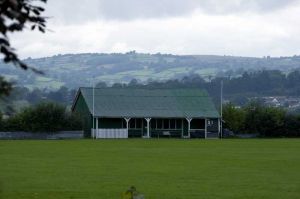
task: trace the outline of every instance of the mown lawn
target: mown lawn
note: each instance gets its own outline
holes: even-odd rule
[[[214,198],[223,199],[291,199],[300,199],[300,139],[280,139],[222,140],[181,140],[169,139],[156,140],[130,139],[122,140],[34,141],[0,141],[0,199],[36,198],[47,199],[58,199],[67,198],[120,199],[122,194],[129,186],[133,185],[144,194],[146,199],[210,199]]]

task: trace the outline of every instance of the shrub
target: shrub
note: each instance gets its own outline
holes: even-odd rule
[[[229,129],[233,131],[234,132],[241,132],[244,130],[245,120],[245,111],[242,109],[236,108],[232,103],[225,105],[223,109],[223,117],[225,121],[224,127]]]
[[[5,121],[4,129],[7,131],[16,131],[39,132],[54,132],[64,130],[78,130],[82,129],[82,124],[80,116],[73,114],[66,110],[66,108],[58,104],[54,103],[42,103],[35,106],[25,108],[20,112]]]
[[[300,136],[300,116],[288,115],[284,109],[280,108],[263,106],[257,102],[250,102],[245,108],[239,109],[235,107],[231,104],[224,106],[223,113],[224,118],[225,122],[225,127],[235,132],[244,133],[249,133],[258,134],[263,137],[285,137],[290,136],[294,137],[296,136]]]
[[[0,113],[0,131],[4,129],[3,122],[3,116],[1,111]]]
[[[285,128],[285,136],[293,137],[297,137],[300,136],[300,116],[298,115],[286,115],[284,124]]]
[[[82,129],[83,123],[83,121],[80,115],[78,114],[80,113],[76,113],[66,112],[65,115],[65,121],[64,130],[78,130]]]
[[[30,107],[26,108],[20,113],[21,121],[21,127],[26,131],[30,131],[35,132],[39,131],[48,132],[54,132],[59,130],[63,128],[64,120],[65,108],[57,104],[51,103],[43,103],[39,104],[34,107]]]

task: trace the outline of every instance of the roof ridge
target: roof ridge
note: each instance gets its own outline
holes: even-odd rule
[[[127,94],[129,95],[119,94],[114,95],[112,94],[113,95],[101,94],[94,94],[94,96],[119,96],[134,97],[210,97],[207,95],[131,95]],[[93,96],[93,94],[86,94],[86,96]]]
[[[190,89],[195,90],[206,90],[203,88],[196,88],[192,87],[188,88],[190,87],[184,88],[141,88],[125,87],[120,88],[112,87],[108,87],[104,88],[94,87],[94,89],[104,89],[102,90],[109,89],[116,89],[123,90],[127,89],[142,90],[186,90]],[[79,87],[79,89],[93,89],[93,87]]]

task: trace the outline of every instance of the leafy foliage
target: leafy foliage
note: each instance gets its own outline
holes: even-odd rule
[[[286,111],[280,108],[262,106],[262,105],[256,102],[250,102],[246,107],[242,108],[237,108],[230,104],[225,105],[223,112],[223,118],[225,122],[225,127],[235,132],[244,133],[250,133],[258,134],[263,137],[291,137],[300,136],[300,119],[299,115],[291,115],[286,113]]]
[[[45,32],[46,22],[46,18],[40,15],[45,9],[41,7],[36,5],[33,0],[1,0],[0,3],[0,51],[4,56],[4,62],[6,63],[10,62],[19,67],[25,70],[29,69],[29,68],[36,72],[40,72],[34,68],[29,67],[29,66],[19,59],[13,48],[10,44],[8,37],[8,33],[13,32],[18,32],[23,30],[27,26],[25,25],[30,25],[33,31],[36,27],[40,32]],[[8,82],[1,78],[0,81],[0,94],[8,94],[11,88]],[[47,0],[35,0],[41,2],[46,3]]]
[[[300,136],[300,115],[286,115],[285,119],[284,128],[289,130],[288,131],[287,135],[289,136],[296,137],[296,136]]]
[[[249,133],[258,133],[262,136],[278,136],[283,135],[284,130],[285,116],[286,114],[284,110],[280,108],[270,107],[261,106],[260,104],[255,102],[251,102],[247,107],[245,107],[246,114],[245,123],[245,131]]]
[[[2,130],[9,131],[18,131],[39,132],[54,132],[62,130],[80,130],[82,122],[80,116],[71,113],[67,111],[63,106],[53,103],[42,103],[32,107],[28,107],[23,110],[15,115],[3,121],[4,125]]]
[[[235,132],[238,132],[244,129],[246,113],[243,109],[235,108],[233,104],[230,103],[223,107],[223,116],[225,119],[225,126]]]
[[[0,129],[3,128],[3,115],[1,111],[0,114]]]

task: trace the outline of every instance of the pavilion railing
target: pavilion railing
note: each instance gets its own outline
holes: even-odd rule
[[[92,136],[97,139],[117,139],[128,138],[128,129],[120,128],[122,129],[106,129],[100,128],[102,129],[92,129]]]

